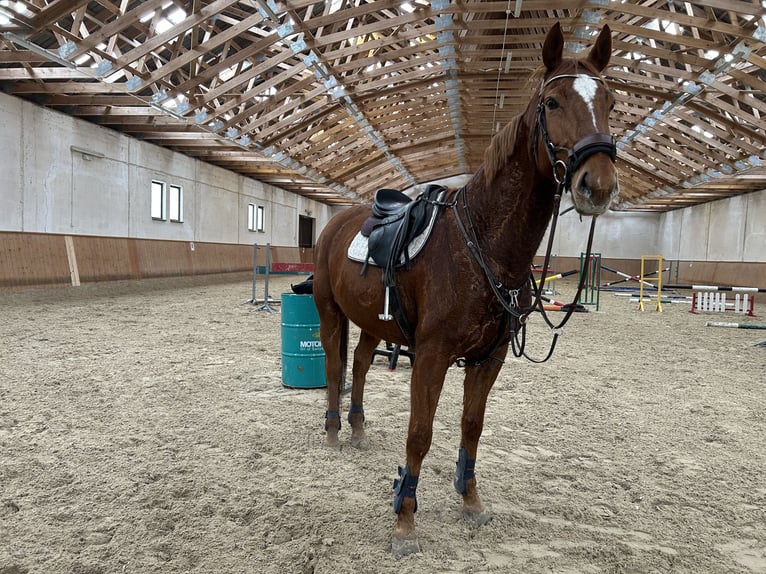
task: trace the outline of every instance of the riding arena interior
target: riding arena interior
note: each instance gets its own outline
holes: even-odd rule
[[[223,573],[487,573],[766,574],[766,392],[766,95],[766,1],[595,1],[574,5],[533,0],[496,2],[218,0],[125,2],[0,1],[0,148],[5,157],[0,194],[0,574]]]

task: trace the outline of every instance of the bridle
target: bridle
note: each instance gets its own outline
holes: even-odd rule
[[[576,293],[562,320],[556,326],[549,318],[545,310],[543,300],[544,276],[538,284],[531,272],[529,280],[535,297],[530,307],[521,310],[518,305],[518,298],[523,288],[507,289],[496,277],[488,265],[480,249],[476,232],[470,214],[466,198],[466,188],[462,187],[456,194],[454,200],[450,203],[469,250],[484,272],[493,292],[505,311],[506,324],[510,324],[512,352],[517,358],[522,356],[535,363],[545,362],[552,356],[559,335],[575,309],[587,277],[596,217],[592,218],[587,245],[586,255]],[[553,81],[566,78],[590,77],[597,81],[604,81],[597,77],[581,74],[562,74],[550,78],[541,85],[532,142],[534,160],[537,165],[538,137],[541,137],[552,167],[552,176],[556,183],[553,211],[545,258],[542,269],[544,275],[549,267],[562,193],[571,190],[571,176],[591,155],[607,152],[613,163],[616,159],[616,144],[613,135],[605,133],[596,133],[587,135],[570,148],[556,145],[551,141],[547,127],[543,97],[543,89]],[[535,309],[539,311],[554,334],[549,351],[543,359],[533,359],[525,353],[526,330],[526,320]],[[493,354],[501,345],[505,335],[504,329],[487,357],[497,359]],[[563,151],[568,156],[566,161],[555,157]],[[463,218],[458,209],[459,199],[462,204]],[[459,359],[458,364],[467,365],[466,359]],[[514,330],[514,323],[521,331],[520,340],[518,330]],[[479,364],[482,360],[471,363]]]
[[[558,185],[563,186],[565,191],[571,189],[571,175],[591,156],[597,153],[607,153],[614,163],[617,149],[614,136],[607,133],[596,133],[587,135],[576,143],[571,148],[555,145],[551,140],[548,132],[543,95],[543,90],[547,86],[558,79],[586,77],[604,83],[601,78],[584,74],[562,74],[550,78],[542,84],[539,92],[535,128],[533,133],[532,148],[536,164],[537,162],[538,136],[541,136],[553,171],[553,176]],[[567,156],[567,162],[556,158],[557,153],[565,152]]]

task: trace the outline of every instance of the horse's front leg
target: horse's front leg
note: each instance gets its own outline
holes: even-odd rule
[[[357,345],[354,352],[354,358],[352,370],[352,383],[351,402],[348,417],[352,430],[351,443],[353,447],[363,449],[370,445],[365,433],[364,424],[365,419],[363,405],[363,400],[366,377],[370,367],[372,355],[380,340],[367,332],[362,331]]]
[[[445,353],[438,353],[423,347],[418,347],[416,360],[413,365],[410,389],[410,414],[406,450],[407,465],[403,468],[399,467],[399,477],[394,482],[394,494],[393,507],[397,515],[392,538],[392,549],[395,559],[420,551],[416,532],[414,515],[417,508],[416,490],[423,460],[431,445],[434,417],[448,366]]]
[[[455,489],[463,496],[463,515],[465,520],[477,525],[483,525],[491,520],[491,514],[485,510],[478,493],[475,472],[478,444],[483,429],[484,417],[488,395],[502,367],[501,361],[490,358],[477,365],[466,365],[464,384],[463,413],[461,423],[461,440],[454,482]],[[495,356],[504,357],[507,346],[496,351]]]

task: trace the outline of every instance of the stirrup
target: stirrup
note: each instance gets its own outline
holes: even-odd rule
[[[383,313],[378,315],[378,319],[385,321],[389,321],[393,320],[393,316],[389,313],[390,295],[390,287],[386,285],[385,292],[384,309]]]

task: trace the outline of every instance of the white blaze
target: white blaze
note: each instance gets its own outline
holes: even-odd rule
[[[598,85],[597,81],[592,77],[583,75],[579,75],[574,82],[574,89],[584,100],[591,114],[594,128],[597,129],[594,107],[594,100]]]

